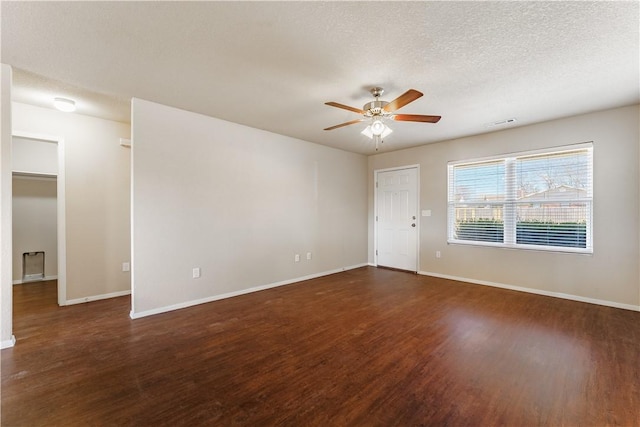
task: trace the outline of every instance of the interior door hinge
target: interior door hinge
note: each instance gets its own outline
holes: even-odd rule
[[[375,220],[378,221],[378,216],[377,217],[376,215]]]
[[[378,254],[378,250],[376,250],[376,257]]]
[[[376,184],[376,188],[378,188],[378,182],[374,183]]]

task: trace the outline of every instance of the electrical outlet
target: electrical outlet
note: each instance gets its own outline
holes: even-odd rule
[[[440,251],[436,251],[436,258],[441,258],[441,253]]]
[[[311,252],[307,252],[306,257],[307,260],[311,260],[312,258],[312,254]]]
[[[122,271],[125,272],[129,272],[130,270],[130,263],[128,262],[123,262],[122,265]]]
[[[201,269],[198,267],[194,268],[193,267],[192,274],[192,278],[196,279],[201,277]]]
[[[300,254],[295,254],[294,258],[294,262],[300,262]]]

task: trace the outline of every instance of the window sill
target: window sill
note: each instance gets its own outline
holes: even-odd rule
[[[501,243],[474,241],[448,240],[446,244],[453,245],[481,247],[488,247],[501,249],[514,250],[559,253],[585,255],[593,255],[593,249],[586,248],[558,247],[535,245],[512,245]]]

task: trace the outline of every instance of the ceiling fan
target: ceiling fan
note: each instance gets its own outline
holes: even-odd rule
[[[384,122],[389,119],[396,121],[407,121],[429,123],[436,123],[440,120],[441,116],[422,115],[410,114],[394,114],[395,111],[423,96],[421,92],[411,89],[390,102],[383,101],[379,99],[385,90],[379,87],[374,87],[370,91],[376,100],[367,103],[360,109],[333,102],[327,102],[324,104],[343,109],[361,114],[363,118],[357,119],[326,128],[323,130],[331,130],[357,123],[370,120],[370,124],[361,132],[365,135],[375,140],[376,144],[376,151],[383,138],[390,134],[392,131]]]

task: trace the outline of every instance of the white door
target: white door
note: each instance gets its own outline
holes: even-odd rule
[[[415,168],[376,172],[376,200],[377,204],[376,221],[377,251],[377,265],[412,271],[417,271],[417,238],[418,234],[417,209],[417,187],[418,171],[416,167]]]

